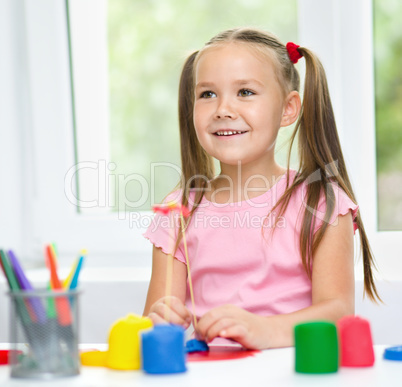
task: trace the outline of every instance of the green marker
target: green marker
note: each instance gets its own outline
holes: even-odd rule
[[[57,314],[54,297],[52,297],[48,296],[46,302],[47,300],[47,308],[46,310],[47,314],[47,318],[52,319],[53,319],[57,318]],[[47,287],[48,291],[51,292],[51,289],[50,282]]]
[[[16,291],[20,290],[20,287],[12,269],[8,261],[8,256],[7,258],[6,252],[1,249],[0,252],[1,261],[4,272],[4,273],[9,284],[9,286],[12,291]]]
[[[0,252],[0,257],[2,264],[3,269],[9,285],[11,292],[17,292],[21,290],[19,284],[11,267],[8,258],[7,253],[1,249]],[[24,302],[19,296],[16,300],[18,312],[24,323],[30,323],[31,321],[28,311]]]

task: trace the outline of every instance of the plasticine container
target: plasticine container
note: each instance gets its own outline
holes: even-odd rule
[[[144,372],[151,374],[168,374],[181,373],[187,371],[186,362],[185,339],[184,329],[180,326],[170,324],[168,325],[156,325],[152,330],[148,330],[141,333],[142,343],[142,364]]]
[[[346,316],[340,319],[337,323],[339,335],[341,366],[348,367],[370,367],[374,365],[375,359],[372,336],[369,321],[361,317],[352,315],[353,316]]]
[[[314,321],[296,325],[294,330],[295,336],[295,371],[299,373],[316,374],[332,373],[338,371],[339,361],[339,353],[337,331],[336,326],[332,322],[320,321]]]

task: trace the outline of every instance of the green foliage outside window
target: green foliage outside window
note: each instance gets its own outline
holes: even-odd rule
[[[379,223],[379,230],[402,230],[402,31],[401,27],[402,11],[402,3],[398,0],[374,0],[374,40],[375,62],[376,134]]]

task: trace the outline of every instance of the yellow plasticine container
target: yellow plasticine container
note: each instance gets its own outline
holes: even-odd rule
[[[151,319],[133,314],[128,314],[126,317],[118,320],[112,325],[109,335],[109,347],[106,359],[106,366],[112,369],[121,370],[137,370],[141,368],[140,349],[140,339],[139,332],[152,327],[152,323]]]

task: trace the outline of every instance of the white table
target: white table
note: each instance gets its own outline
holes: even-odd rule
[[[10,370],[8,366],[0,366],[0,386],[7,386],[14,387],[18,386],[29,387],[44,386],[59,387],[63,386],[74,387],[100,387],[104,386],[111,387],[129,386],[142,387],[154,386],[169,387],[195,387],[232,386],[251,387],[268,386],[272,387],[293,386],[317,387],[328,386],[352,387],[389,386],[402,386],[402,362],[383,360],[384,346],[375,346],[376,361],[374,367],[364,368],[340,368],[338,372],[333,374],[314,375],[298,374],[294,372],[294,348],[290,348],[266,350],[251,357],[235,360],[207,362],[187,362],[188,371],[182,374],[162,375],[149,375],[141,371],[114,371],[106,368],[82,367],[80,376],[53,380],[48,382],[20,379],[10,379],[9,374]]]

